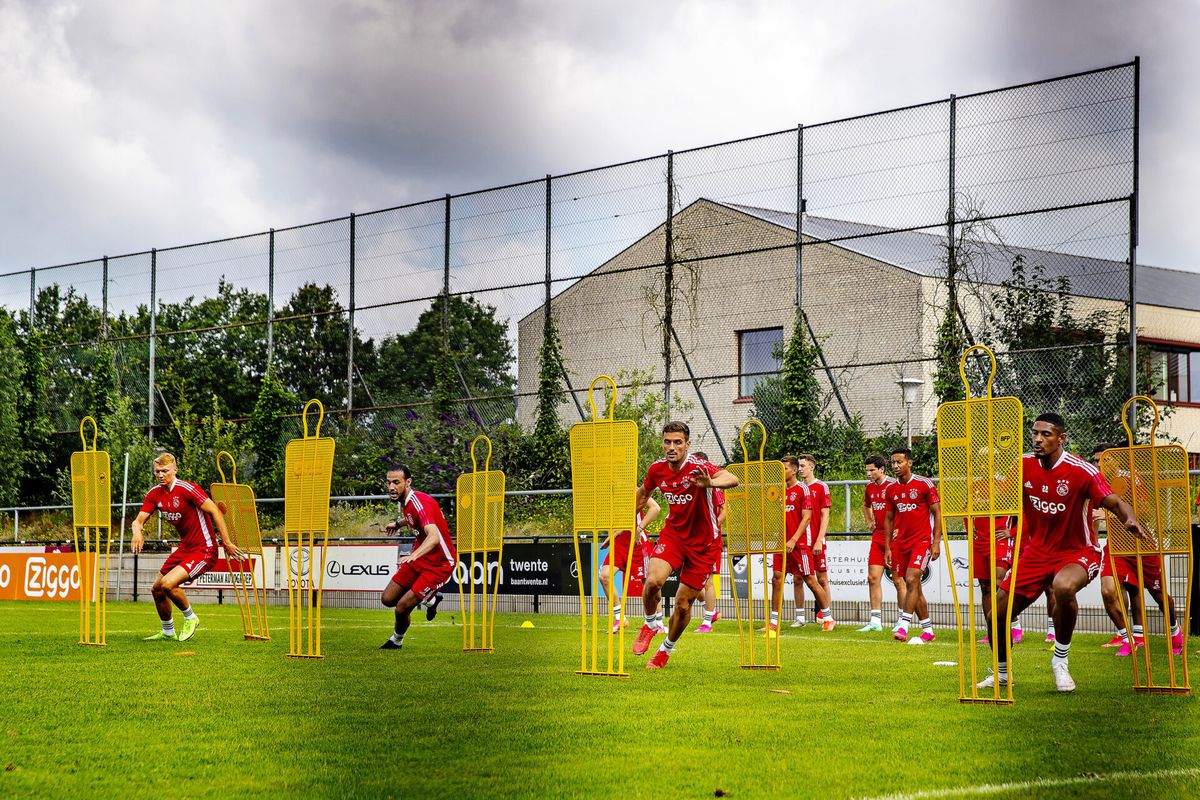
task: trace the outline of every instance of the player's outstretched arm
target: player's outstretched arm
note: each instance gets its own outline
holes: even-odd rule
[[[697,468],[691,472],[690,476],[694,484],[701,488],[731,489],[739,485],[739,481],[737,477],[727,470],[721,469],[711,476],[703,469]]]
[[[150,516],[148,512],[142,511],[137,516],[131,525],[132,536],[131,541],[131,551],[135,554],[139,553],[143,549],[144,543],[143,526]]]
[[[894,531],[895,513],[892,505],[889,502],[885,511],[885,536],[884,541],[885,561],[891,563],[891,548],[890,544],[895,534]]]
[[[1116,515],[1128,531],[1133,534],[1144,543],[1151,545],[1155,544],[1152,533],[1144,527],[1136,518],[1131,507],[1115,493],[1110,493],[1099,503],[1102,507]]]
[[[246,554],[237,547],[230,537],[227,524],[223,514],[215,502],[210,497],[200,507],[201,511],[210,514],[218,531],[227,556],[236,560],[246,560]]]
[[[639,532],[644,531],[652,523],[656,520],[661,511],[661,506],[651,498],[647,498],[645,504],[643,512],[642,521]]]
[[[430,523],[424,526],[424,531],[426,535],[420,546],[415,549],[407,555],[400,558],[396,563],[403,564],[412,562],[433,551],[441,542],[441,532],[436,524]]]

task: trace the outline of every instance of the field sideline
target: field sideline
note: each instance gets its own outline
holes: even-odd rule
[[[463,654],[455,614],[444,612],[435,623],[415,622],[401,653],[376,650],[389,633],[389,612],[327,609],[323,644],[328,657],[320,662],[286,660],[286,608],[272,608],[273,643],[243,642],[236,607],[197,606],[202,628],[188,643],[142,643],[158,626],[150,603],[110,605],[108,647],[101,651],[78,646],[75,604],[0,602],[3,699],[0,703],[0,796],[151,796],[568,797],[674,798],[731,797],[1175,797],[1200,796],[1200,712],[1195,698],[1134,695],[1129,664],[1097,646],[1106,636],[1079,635],[1073,646],[1070,665],[1079,687],[1073,695],[1056,694],[1042,644],[1021,644],[1016,651],[1016,707],[961,706],[957,701],[957,670],[932,664],[958,657],[953,631],[939,631],[940,641],[924,648],[900,646],[882,634],[858,634],[848,626],[823,635],[813,626],[783,632],[783,672],[740,671],[735,623],[722,621],[712,636],[685,635],[666,671],[647,672],[642,658],[629,656],[630,679],[578,678],[578,617],[551,615],[497,617],[497,654]],[[1192,639],[1191,670],[1200,667]]]

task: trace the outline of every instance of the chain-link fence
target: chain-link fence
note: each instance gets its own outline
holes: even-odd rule
[[[781,352],[796,324],[815,350],[814,371],[831,439],[860,457],[864,440],[930,433],[937,404],[959,375],[940,354],[984,342],[998,353],[995,393],[1016,393],[1031,411],[1064,411],[1087,444],[1119,432],[1118,412],[1133,383],[1134,305],[1130,302],[1136,237],[1137,62],[1080,74],[827,123],[328,221],[214,242],[0,276],[0,298],[28,331],[38,331],[47,360],[49,405],[62,465],[81,416],[94,411],[102,390],[80,390],[109,375],[137,425],[161,439],[204,419],[251,420],[268,370],[300,401],[316,396],[338,415],[338,436],[362,439],[338,467],[377,475],[381,461],[409,460],[422,445],[396,433],[416,420],[433,421],[425,445],[465,444],[476,430],[517,438],[534,426],[549,311],[560,341],[556,409],[564,425],[589,413],[587,387],[598,374],[613,374],[638,414],[689,418],[695,445],[730,460],[738,426],[752,415],[782,425]],[[921,381],[912,403],[903,403],[898,380]]]

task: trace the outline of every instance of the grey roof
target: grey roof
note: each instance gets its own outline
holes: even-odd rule
[[[1128,302],[1128,263],[1040,249],[1016,247],[981,241],[970,244],[979,257],[972,259],[970,279],[991,284],[999,284],[1011,278],[1013,259],[1021,255],[1028,269],[1040,264],[1045,276],[1053,281],[1061,277],[1070,281],[1070,294]],[[804,236],[834,243],[840,247],[923,276],[944,277],[946,236],[924,231],[898,231],[885,227],[805,214],[802,231]],[[1200,311],[1200,273],[1139,265],[1137,269],[1137,301],[1141,304]],[[729,203],[719,204],[794,231],[797,221],[794,213]]]

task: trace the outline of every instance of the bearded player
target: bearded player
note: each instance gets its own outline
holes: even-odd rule
[[[157,484],[147,494],[139,513],[132,524],[131,550],[136,555],[144,546],[143,526],[153,512],[158,511],[161,517],[173,525],[180,536],[180,544],[165,561],[152,588],[152,595],[161,623],[161,631],[144,639],[148,641],[169,640],[187,641],[195,634],[199,621],[181,585],[212,569],[218,558],[218,547],[213,532],[214,524],[228,558],[242,560],[247,556],[231,542],[223,514],[213,500],[197,485],[177,478],[177,462],[171,453],[162,453],[153,460],[153,471]],[[180,609],[183,615],[182,627],[177,636],[174,627],[172,605]]]
[[[885,558],[904,574],[906,588],[899,624],[892,637],[913,645],[922,645],[936,640],[922,588],[922,575],[931,560],[939,559],[941,542],[940,499],[932,481],[912,472],[912,452],[900,447],[891,453],[893,471],[897,480],[886,489],[888,504],[885,517]],[[915,613],[920,622],[922,633],[908,641],[907,632]]]
[[[689,623],[692,603],[702,594],[707,578],[719,569],[719,556],[713,541],[721,539],[714,490],[737,487],[739,481],[732,473],[709,462],[689,455],[690,431],[686,423],[670,422],[664,426],[662,440],[664,457],[650,465],[637,497],[637,509],[641,511],[655,490],[660,491],[668,504],[669,512],[649,563],[643,600],[647,622],[641,629],[633,646],[634,655],[645,654],[658,630],[651,623],[660,601],[663,584],[672,573],[679,572],[679,585],[665,640],[647,664],[648,670],[665,667],[679,639]]]
[[[903,607],[905,586],[902,574],[885,560],[886,544],[886,528],[885,521],[887,505],[887,487],[896,481],[885,472],[886,460],[880,455],[872,455],[865,460],[865,468],[869,481],[865,489],[863,511],[865,520],[872,531],[872,537],[868,562],[868,580],[870,607],[870,618],[868,624],[857,630],[861,632],[882,631],[882,579],[885,568],[891,570],[891,578],[896,590],[898,607]]]
[[[1058,692],[1071,692],[1076,688],[1068,667],[1069,651],[1078,614],[1077,594],[1099,574],[1101,549],[1087,519],[1088,505],[1100,506],[1114,513],[1131,533],[1146,541],[1149,537],[1127,504],[1115,494],[1097,467],[1065,451],[1067,436],[1064,418],[1052,412],[1036,418],[1032,430],[1033,451],[1023,457],[1024,504],[1023,532],[1017,581],[1014,585],[1010,572],[997,591],[995,610],[986,601],[983,607],[990,624],[991,615],[1004,608],[1013,594],[1013,616],[1024,610],[1049,587],[1053,590],[1056,637],[1051,669]],[[992,643],[998,657],[998,672],[979,682],[979,688],[991,688],[998,679],[1000,685],[1008,684],[1007,663],[1009,637],[1001,634]]]
[[[400,505],[403,522],[415,533],[411,552],[397,560],[398,568],[383,591],[381,601],[384,606],[395,609],[394,633],[378,649],[397,650],[402,648],[407,630],[410,626],[412,610],[435,595],[450,578],[457,563],[457,551],[444,516],[437,502],[429,495],[412,489],[411,468],[400,464],[388,470],[386,480],[389,497]]]

